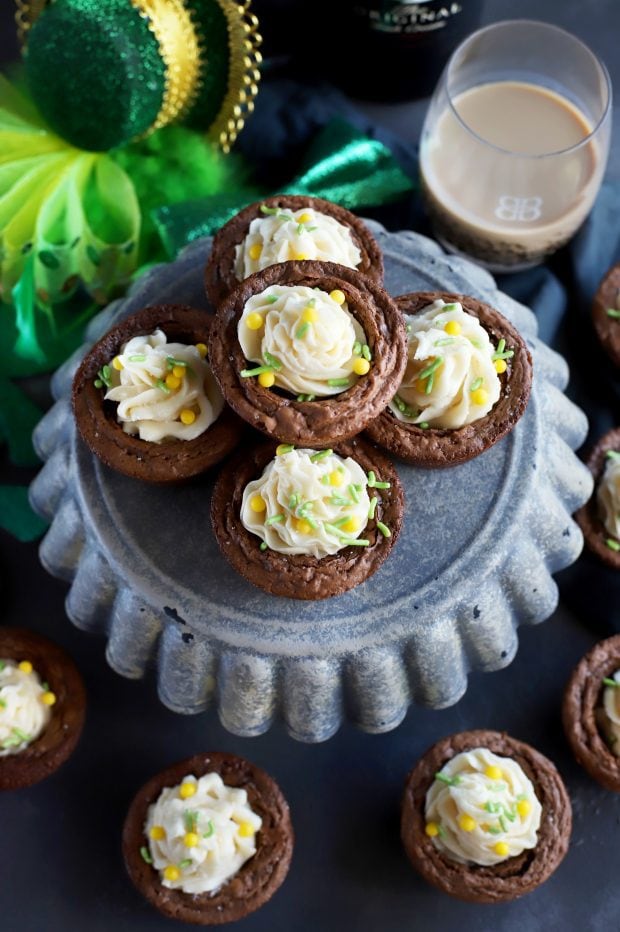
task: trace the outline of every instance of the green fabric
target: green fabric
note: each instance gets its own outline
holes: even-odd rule
[[[389,149],[379,141],[368,138],[341,120],[333,120],[319,133],[308,152],[300,175],[278,192],[313,195],[325,198],[353,210],[383,204],[413,189],[413,183],[399,167]],[[247,188],[229,197],[220,195],[167,206],[155,211],[154,218],[158,231],[170,257],[174,257],[180,248],[199,237],[212,234],[242,208],[258,198],[266,196],[268,192]]]
[[[47,528],[47,523],[33,512],[28,501],[28,490],[27,486],[7,485],[0,485],[0,527],[8,532],[22,542],[27,542],[37,539]]]
[[[15,465],[27,467],[38,465],[39,460],[32,446],[32,433],[43,412],[11,381],[4,377],[0,381],[0,439],[8,443],[10,458]]]

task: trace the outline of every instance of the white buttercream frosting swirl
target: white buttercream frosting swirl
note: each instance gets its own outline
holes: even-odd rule
[[[542,809],[531,782],[519,764],[514,759],[497,756],[485,747],[456,754],[441,770],[426,795],[425,812],[428,834],[433,835],[433,843],[450,858],[459,862],[491,866],[536,847]]]
[[[447,305],[442,299],[438,299],[415,315],[404,315],[408,333],[408,361],[403,379],[395,397],[390,403],[389,408],[398,420],[414,424],[424,423],[437,428],[460,428],[479,419],[488,413],[500,397],[501,385],[492,357],[496,351],[487,332],[476,317],[466,312],[458,301]],[[451,328],[459,332],[450,334]]]
[[[362,327],[348,309],[346,301],[340,304],[321,289],[298,285],[294,286],[274,285],[251,297],[246,303],[238,325],[238,339],[246,358],[261,365],[268,365],[275,359],[276,363],[272,368],[276,386],[287,390],[296,395],[331,396],[345,391],[358,380],[353,368],[360,357],[366,338]],[[262,324],[257,330],[248,326],[248,318],[256,313],[263,318]]]
[[[136,336],[123,345],[119,354],[108,367],[110,384],[105,395],[105,400],[117,403],[117,419],[126,433],[139,436],[142,440],[157,443],[175,439],[191,440],[201,435],[218,417],[224,407],[224,400],[207,361],[202,358],[196,346],[168,342],[163,330],[157,329],[152,334]],[[190,423],[183,423],[182,414]],[[174,375],[176,369],[180,377]]]
[[[330,451],[315,451],[308,449],[293,449],[274,458],[265,468],[261,477],[249,483],[244,490],[241,508],[241,520],[244,527],[262,539],[270,549],[283,554],[305,554],[320,558],[336,553],[356,540],[361,542],[353,546],[364,546],[362,533],[368,521],[370,502],[367,476],[357,462],[349,457],[343,458]],[[265,509],[255,510],[253,504],[261,505],[261,500]]]
[[[218,773],[208,773],[198,779],[190,774],[177,786],[164,788],[155,802],[149,807],[144,829],[153,866],[159,871],[163,886],[190,894],[214,893],[235,874],[256,852],[256,833],[261,829],[262,819],[249,807],[246,790],[227,786]],[[190,798],[181,798],[180,789],[190,783],[196,790]],[[172,878],[166,868],[176,868]]]
[[[280,262],[302,259],[333,262],[352,268],[357,268],[361,261],[361,253],[354,241],[349,228],[330,216],[310,208],[303,208],[293,211],[283,208],[262,208],[271,211],[251,221],[247,236],[235,249],[235,276],[240,281],[257,271]]]
[[[603,692],[601,708],[597,710],[597,720],[599,727],[608,741],[611,751],[615,756],[620,757],[620,670],[617,670],[610,679],[618,683],[617,687],[607,685]]]
[[[597,494],[597,502],[600,517],[608,534],[620,542],[620,452],[611,451],[612,455],[608,455],[603,475],[598,485]]]
[[[50,707],[42,703],[42,697],[46,692],[36,671],[23,672],[17,662],[3,658],[0,662],[0,757],[18,753],[39,737],[48,723],[51,715]]]

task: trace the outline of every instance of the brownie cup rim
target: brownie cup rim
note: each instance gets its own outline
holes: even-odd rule
[[[239,920],[259,909],[275,894],[286,878],[291,862],[295,838],[288,804],[278,784],[266,771],[239,755],[220,752],[204,752],[170,765],[147,780],[135,794],[129,806],[122,829],[122,853],[128,875],[137,890],[163,914],[171,918],[197,925],[218,925]],[[154,803],[164,788],[178,785],[189,773],[199,778],[210,772],[219,773],[225,784],[230,777],[226,766],[236,768],[248,776],[248,781],[234,784],[248,792],[248,803],[251,807],[258,806],[278,823],[279,831],[275,855],[271,857],[257,846],[257,852],[214,893],[188,894],[180,890],[164,888],[157,869],[143,860],[139,848],[149,845],[144,830],[149,806]],[[250,875],[265,864],[269,868],[274,861],[267,884],[255,888],[249,906],[247,897],[233,897],[232,907],[219,906],[237,877]],[[259,784],[260,792],[255,792],[253,784],[247,784],[250,779]]]
[[[50,719],[38,738],[18,753],[0,757],[0,790],[20,789],[33,785],[50,776],[66,762],[73,752],[82,733],[86,712],[86,692],[82,677],[73,660],[64,649],[44,636],[25,628],[2,626],[0,630],[0,657],[18,662],[28,659],[43,682],[48,682],[51,690],[56,695],[56,702],[50,708]]]
[[[604,471],[606,460],[606,455],[609,450],[620,450],[620,427],[616,427],[602,435],[591,449],[585,463],[594,479],[594,489],[590,499],[573,515],[583,534],[584,540],[589,550],[605,564],[612,569],[620,570],[620,551],[613,551],[604,541],[610,537],[598,515],[597,500],[598,487]]]
[[[530,745],[503,732],[484,729],[474,729],[446,736],[433,744],[419,759],[406,778],[401,814],[401,840],[411,864],[427,882],[454,897],[476,903],[492,903],[509,902],[531,892],[547,880],[561,864],[568,850],[572,827],[572,810],[566,786],[554,763]],[[464,864],[458,862],[439,851],[425,832],[425,801],[435,773],[457,754],[482,747],[500,756],[510,757],[520,765],[532,783],[542,808],[542,813],[536,848],[507,859],[492,867]],[[501,876],[504,865],[515,866],[519,861],[523,867],[517,874]],[[548,805],[553,790],[559,799],[559,806],[548,812]],[[457,892],[454,888],[454,879],[464,878],[463,889]],[[526,882],[519,888],[518,879],[525,876]],[[534,876],[527,882],[527,874]],[[540,869],[538,876],[533,868]],[[447,746],[453,753],[446,753]]]
[[[491,305],[472,296],[448,292],[431,291],[407,293],[396,297],[395,302],[401,312],[408,315],[420,313],[439,297],[447,303],[459,302],[466,312],[477,318],[489,336],[506,339],[507,348],[518,349],[518,355],[507,361],[507,372],[499,375],[502,390],[498,400],[487,414],[470,424],[460,428],[425,428],[399,421],[387,407],[367,428],[366,432],[374,441],[408,464],[425,468],[441,468],[459,465],[479,456],[512,431],[525,412],[530,398],[533,375],[533,364],[528,346],[516,327]],[[508,403],[516,377],[524,390],[519,391],[516,404]],[[499,404],[506,408],[502,417],[498,418]]]
[[[602,347],[615,367],[620,367],[620,319],[611,319],[607,313],[609,307],[616,307],[620,290],[620,262],[609,269],[599,285],[592,304],[592,319],[595,331]]]

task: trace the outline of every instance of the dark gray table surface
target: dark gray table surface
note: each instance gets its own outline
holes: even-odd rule
[[[168,711],[157,701],[153,679],[135,683],[118,677],[105,663],[104,642],[76,631],[64,615],[65,585],[47,575],[38,562],[37,544],[22,545],[0,532],[1,624],[25,625],[53,638],[71,652],[83,673],[90,697],[85,735],[71,760],[58,774],[34,788],[0,796],[0,824],[3,868],[0,883],[0,928],[5,932],[82,932],[163,932],[181,925],[160,918],[133,889],[124,872],[120,851],[120,829],[129,800],[144,780],[173,761],[210,748],[248,756],[276,776],[291,805],[297,839],[292,868],[283,888],[268,905],[242,924],[250,932],[283,932],[294,927],[301,932],[396,932],[435,929],[457,932],[474,928],[491,932],[620,929],[620,902],[614,846],[620,827],[620,798],[597,787],[573,761],[562,734],[559,709],[563,687],[570,670],[588,647],[619,625],[617,603],[595,629],[586,609],[576,616],[564,602],[549,621],[534,629],[520,628],[520,649],[511,667],[497,673],[472,675],[467,693],[455,707],[439,712],[413,708],[397,731],[373,737],[346,726],[326,744],[310,746],[293,743],[279,726],[263,737],[239,740],[222,729],[213,711],[185,719]],[[399,801],[405,774],[428,745],[442,735],[472,727],[502,728],[539,748],[556,762],[568,785],[575,810],[571,851],[555,876],[534,894],[514,904],[483,908],[454,901],[428,887],[410,868],[399,843]],[[605,61],[619,87],[620,67],[617,52],[620,17],[619,0],[521,0],[517,15],[548,20],[579,34]],[[402,106],[364,105],[365,111],[411,140],[417,137],[425,102]],[[8,62],[13,54],[10,2],[4,0],[0,9],[0,62]],[[483,21],[488,22],[516,15],[516,4],[504,0],[488,0]],[[0,481],[24,480],[5,460],[0,460]],[[613,147],[608,176],[620,178],[620,143]],[[617,118],[614,140],[620,139]]]

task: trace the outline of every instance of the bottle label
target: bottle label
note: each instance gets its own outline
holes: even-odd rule
[[[356,15],[366,20],[368,27],[373,30],[391,33],[412,33],[432,31],[442,29],[453,16],[461,12],[463,8],[461,3],[442,0],[419,0],[413,3],[405,0],[387,0],[383,3],[378,0],[374,2],[355,6],[354,11]]]

